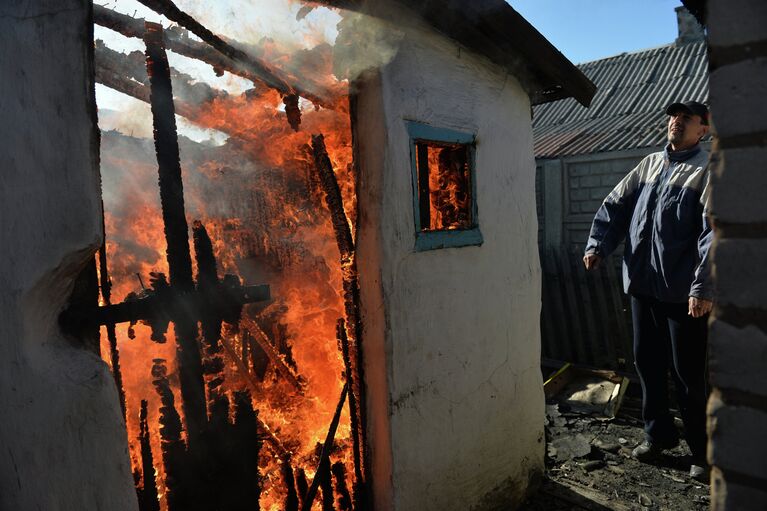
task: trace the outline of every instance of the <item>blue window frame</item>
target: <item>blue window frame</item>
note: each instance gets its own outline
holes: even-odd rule
[[[481,245],[483,240],[478,224],[477,215],[475,158],[475,136],[470,133],[435,127],[407,120],[407,129],[409,133],[415,228],[415,251],[422,251],[442,248]]]

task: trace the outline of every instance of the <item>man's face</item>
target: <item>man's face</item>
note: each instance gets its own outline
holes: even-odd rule
[[[668,140],[674,150],[682,150],[687,149],[695,145],[708,131],[708,126],[702,123],[702,118],[698,115],[691,114],[684,112],[677,112],[676,114],[669,116],[668,127]]]

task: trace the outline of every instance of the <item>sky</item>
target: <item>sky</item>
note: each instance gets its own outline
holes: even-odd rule
[[[577,64],[629,52],[656,47],[673,42],[677,35],[677,23],[674,8],[681,5],[681,0],[584,0],[506,0],[515,9],[571,61]]]

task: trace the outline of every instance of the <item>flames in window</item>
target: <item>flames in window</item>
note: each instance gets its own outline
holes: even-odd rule
[[[463,230],[473,228],[471,169],[470,147],[466,144],[450,144],[419,140],[416,144],[420,225],[421,231]]]

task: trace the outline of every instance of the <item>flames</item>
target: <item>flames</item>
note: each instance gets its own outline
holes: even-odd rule
[[[219,277],[226,273],[238,274],[249,284],[269,283],[273,299],[270,303],[246,305],[239,330],[224,329],[224,393],[249,389],[259,417],[292,454],[295,468],[302,467],[311,478],[316,465],[316,445],[324,440],[343,386],[343,363],[336,341],[336,321],[344,315],[341,265],[331,225],[313,169],[310,144],[312,133],[323,133],[341,187],[348,216],[354,221],[355,200],[349,117],[344,83],[332,82],[336,94],[335,109],[319,108],[302,101],[301,129],[294,131],[288,124],[279,93],[267,89],[233,97],[220,98],[195,107],[192,122],[227,133],[230,138],[222,147],[205,146],[181,139],[181,161],[188,224],[199,219],[209,232],[217,259]],[[113,304],[148,285],[150,272],[168,273],[152,141],[105,133],[102,139],[102,161],[107,249]],[[126,397],[128,439],[134,470],[140,472],[139,415],[141,399],[149,401],[147,417],[158,484],[162,494],[164,470],[160,453],[158,425],[159,398],[152,384],[152,359],[165,359],[178,411],[181,403],[175,364],[176,350],[171,324],[164,344],[151,341],[148,325],[117,325],[121,369]],[[267,441],[261,451],[262,490],[260,509],[282,510],[284,496],[280,462]],[[335,439],[341,448],[332,461],[344,461],[350,468],[350,420],[345,410]],[[252,355],[260,343],[270,342],[281,363],[271,359],[266,370],[259,372]],[[109,347],[102,331],[102,353],[109,362]],[[331,83],[330,69],[324,69],[323,83]],[[295,378],[286,377],[285,371],[293,371]]]
[[[422,229],[430,231],[466,229],[471,227],[473,220],[471,214],[471,206],[470,157],[467,145],[457,144],[442,144],[422,141],[417,143],[419,152],[426,152],[426,160],[418,159],[418,174],[427,174],[428,188],[428,195],[426,190],[422,191],[422,200],[429,204],[421,204],[422,209],[428,207],[429,225],[421,225]]]

